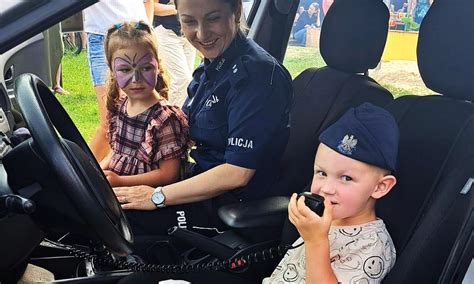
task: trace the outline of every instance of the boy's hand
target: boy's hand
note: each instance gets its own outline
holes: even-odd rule
[[[332,207],[330,202],[327,198],[324,203],[325,209],[322,217],[319,216],[304,204],[304,195],[297,199],[297,194],[293,194],[290,200],[288,208],[289,219],[292,224],[295,225],[299,233],[306,243],[309,242],[314,242],[327,241],[329,229],[332,221]]]

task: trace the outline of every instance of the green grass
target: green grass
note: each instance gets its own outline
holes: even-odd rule
[[[320,54],[318,49],[314,48],[294,46],[289,46],[286,52],[284,63],[291,75],[293,79],[298,75],[304,70],[311,67],[322,67],[326,65]]]
[[[401,97],[399,96],[411,95],[415,93],[413,90],[405,89],[394,86],[390,84],[385,83],[381,83],[382,86],[388,90],[393,94],[394,98]]]
[[[64,107],[80,131],[86,141],[89,141],[99,122],[98,110],[97,106],[96,97],[91,81],[85,52],[83,52],[77,56],[71,55],[65,55],[62,62],[63,74],[63,87],[70,92],[70,96],[57,96]]]
[[[83,52],[77,56],[66,54],[63,59],[63,82],[64,88],[70,92],[71,96],[58,96],[60,101],[75,123],[86,141],[90,140],[99,122],[97,105],[95,93],[92,85],[87,64],[86,53]],[[310,48],[293,46],[289,46],[285,58],[284,63],[293,78],[306,69],[310,67],[321,67],[325,65],[324,61],[316,48]],[[390,91],[396,97],[413,93],[412,90],[402,89],[389,84],[382,83],[382,85]],[[197,59],[195,64],[199,64],[199,59]]]

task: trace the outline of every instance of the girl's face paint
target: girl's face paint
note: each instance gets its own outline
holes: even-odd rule
[[[125,89],[131,82],[138,82],[143,81],[149,86],[154,88],[157,82],[157,76],[158,64],[153,54],[149,52],[143,55],[136,53],[132,56],[128,55],[132,53],[127,53],[128,49],[123,53],[118,55],[113,62],[113,66],[114,74],[118,84],[121,89]]]

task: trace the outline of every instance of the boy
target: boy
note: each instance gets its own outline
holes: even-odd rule
[[[375,217],[375,201],[389,192],[396,183],[396,178],[391,174],[395,169],[399,134],[397,125],[393,117],[386,110],[365,102],[360,107],[350,109],[337,121],[323,132],[319,138],[320,142],[315,159],[314,170],[311,192],[322,195],[325,199],[325,210],[323,216],[319,217],[304,204],[304,197],[297,199],[296,194],[291,197],[288,209],[290,222],[295,225],[301,237],[293,245],[301,244],[304,240],[304,245],[289,251],[269,278],[264,279],[264,283],[379,283],[393,266],[396,258],[395,248],[382,220]]]

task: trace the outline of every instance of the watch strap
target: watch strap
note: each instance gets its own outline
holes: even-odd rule
[[[152,195],[152,201],[156,206],[158,208],[162,208],[166,206],[165,202],[166,198],[162,190],[162,186],[157,186],[159,187],[156,187]],[[156,203],[153,199],[154,195],[155,196],[157,195],[161,195],[162,197],[162,201],[160,203]]]

